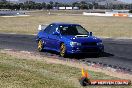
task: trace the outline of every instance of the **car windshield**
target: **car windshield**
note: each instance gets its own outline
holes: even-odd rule
[[[78,25],[62,25],[64,26],[59,26],[60,30],[60,33],[63,35],[87,35],[88,33],[82,26]]]

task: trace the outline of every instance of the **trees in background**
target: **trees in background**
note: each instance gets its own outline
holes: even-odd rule
[[[1,0],[0,5],[0,9],[10,9],[14,10],[14,9],[18,10],[22,9],[23,10],[38,9],[52,9],[54,7],[69,7],[67,6],[72,7],[79,7],[81,9],[132,9],[132,4],[118,4],[106,3],[105,5],[101,5],[97,2],[96,1],[96,0],[91,1],[93,2],[85,2],[88,0],[78,2],[68,3],[62,3],[50,1],[49,3],[42,2],[44,3],[38,3],[31,1],[27,1],[23,3],[12,3],[8,2],[5,0]]]
[[[2,2],[8,2],[5,0],[0,0]]]

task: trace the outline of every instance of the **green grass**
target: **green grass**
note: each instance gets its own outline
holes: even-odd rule
[[[80,24],[85,27],[88,31],[91,31],[95,34],[93,35],[99,36],[114,37],[132,37],[132,18],[118,17],[99,17],[89,16],[85,16],[77,15],[79,16],[57,15],[47,15],[48,13],[48,11],[38,11],[36,12],[32,12],[28,13],[32,16],[26,17],[22,17],[6,18],[0,17],[0,32],[9,33],[14,33],[35,34],[39,31],[37,29],[39,24],[48,24],[54,22],[61,22],[76,23]],[[51,11],[51,14],[79,14],[83,12],[73,11]]]
[[[78,77],[79,79],[81,75],[81,73],[80,69],[63,65],[57,64],[51,64],[47,63],[43,60],[44,61],[36,60],[31,60],[15,58],[3,53],[0,53],[0,88],[81,88],[81,87],[78,81]],[[114,77],[108,76],[102,73],[98,73],[91,71],[89,71],[89,72],[92,77],[92,79],[115,79]],[[96,86],[96,88],[105,88],[107,87],[105,86]],[[127,86],[116,86],[115,88],[123,88]],[[89,88],[95,88],[95,86],[89,86],[91,87],[86,87]],[[113,87],[109,86],[106,88],[113,88]],[[128,88],[132,87],[130,86],[126,87]]]

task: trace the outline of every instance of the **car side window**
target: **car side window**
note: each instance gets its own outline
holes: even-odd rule
[[[49,33],[52,28],[53,25],[51,24],[47,27],[46,28],[44,31],[45,33]]]
[[[55,33],[57,26],[56,25],[52,25],[51,30],[50,28],[49,34],[53,34],[54,31]]]
[[[51,34],[56,31],[57,26],[53,24],[49,25],[44,31],[46,33]]]

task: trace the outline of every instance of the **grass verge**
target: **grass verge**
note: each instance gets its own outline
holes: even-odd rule
[[[53,22],[59,22],[76,23],[81,24],[83,26],[89,31],[95,32],[94,33],[94,35],[98,36],[113,37],[132,37],[132,27],[131,22],[132,24],[132,20],[131,18],[121,17],[97,17],[91,16],[73,15],[68,15],[69,13],[72,14],[82,13],[83,12],[73,11],[50,11],[52,12],[50,13],[54,15],[46,15],[48,14],[48,11],[38,11],[36,12],[32,12],[28,13],[32,16],[26,17],[20,17],[6,18],[0,17],[0,32],[13,33],[19,33],[34,34],[38,32],[38,30],[37,29],[39,24],[49,24]],[[56,15],[59,14],[61,15]]]
[[[6,54],[2,53],[0,53],[0,87],[3,88],[81,88],[80,83],[79,85],[78,79],[81,75],[81,73],[80,69],[72,67],[67,66],[65,65],[55,64],[47,63],[44,61],[37,60],[23,59],[15,58]],[[116,78],[106,75],[102,73],[92,72],[94,71],[89,71],[89,72],[92,77],[92,79],[116,79]],[[126,86],[107,86],[96,86],[96,88],[125,88]],[[95,88],[95,86],[90,86],[87,88]],[[131,88],[131,86],[127,86],[127,88]]]

